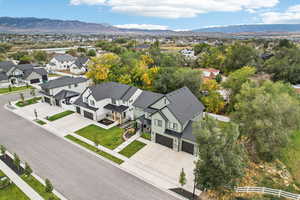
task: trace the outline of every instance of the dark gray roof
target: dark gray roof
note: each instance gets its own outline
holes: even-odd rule
[[[38,67],[39,67],[39,65],[33,64],[20,64],[22,65],[17,65],[16,68],[22,70],[22,71],[32,69]]]
[[[143,91],[141,94],[134,103],[133,105],[140,108],[145,109],[164,96],[163,94],[156,93],[147,91]]]
[[[5,72],[0,72],[0,81],[7,80],[8,80],[8,78]]]
[[[9,61],[2,61],[4,62],[0,62],[0,69],[2,69],[2,71],[7,72],[11,69],[11,68],[16,66],[13,62]]]
[[[120,113],[122,113],[128,109],[129,107],[122,105],[119,106],[111,104],[108,104],[103,107],[108,110],[113,111]]]
[[[79,96],[80,94],[76,92],[68,90],[62,90],[54,96],[55,99],[60,100],[61,100],[74,97]]]
[[[82,83],[87,81],[87,79],[82,77],[76,77],[65,76],[49,81],[46,83],[40,84],[41,88],[44,89],[50,89],[62,87],[74,84]]]
[[[75,62],[74,64],[78,67],[85,67],[86,63],[90,60],[89,59],[88,57],[80,56],[82,57],[78,57]]]
[[[62,62],[71,61],[75,61],[76,59],[76,58],[68,54],[60,54],[53,57],[58,61]]]
[[[184,130],[182,134],[182,138],[190,141],[196,142],[196,138],[193,134],[192,129],[193,131],[193,123],[194,122],[190,121]]]
[[[182,124],[184,124],[195,117],[203,112],[204,108],[203,104],[197,99],[194,95],[187,87],[182,87],[184,88],[179,89],[168,94],[166,96],[170,102],[167,106],[179,121]]]
[[[93,86],[90,87],[91,93],[91,94],[95,99],[97,101],[108,98],[111,98],[116,100],[121,99],[126,101],[127,100],[134,94],[137,89],[136,87],[131,86],[118,83],[114,82],[108,82],[104,83]]]
[[[43,68],[30,68],[32,69],[28,69],[24,70],[24,76],[22,76],[26,79],[31,73],[32,75],[32,72],[36,72],[38,74],[42,76],[47,75],[47,71]]]
[[[95,108],[88,105],[87,103],[83,102],[82,94],[73,104],[78,106],[81,107],[94,111],[97,111],[98,109],[99,108]]]

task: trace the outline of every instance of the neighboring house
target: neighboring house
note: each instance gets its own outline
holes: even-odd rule
[[[194,50],[188,49],[184,49],[180,51],[181,54],[187,58],[190,58],[195,59],[196,58]]]
[[[78,57],[75,62],[71,65],[70,70],[71,73],[78,74],[83,74],[88,71],[87,64],[88,66],[89,58],[87,57]]]
[[[220,70],[219,70],[212,68],[199,68],[199,70],[203,73],[203,77],[207,79],[215,79],[218,74],[220,74]]]
[[[66,105],[71,105],[74,100],[84,91],[86,87],[88,87],[89,83],[88,79],[81,77],[74,77],[65,76],[49,81],[46,83],[40,84],[41,90],[41,92],[43,96],[43,102],[47,103],[51,105],[62,106],[63,104]]]
[[[144,91],[142,93],[134,103],[133,105],[135,108],[134,114],[143,132],[147,132],[151,133],[151,139],[152,141],[168,147],[176,151],[183,151],[191,154],[196,155],[197,149],[196,139],[192,132],[192,123],[202,118],[203,114],[204,106],[192,93],[186,86],[182,88],[165,95]]]
[[[50,60],[49,64],[47,64],[46,68],[49,70],[69,70],[72,65],[76,60],[76,58],[68,54],[60,54],[55,56]]]
[[[76,108],[76,112],[91,120],[100,121],[106,118],[120,124],[124,123],[126,121],[134,119],[134,110],[132,105],[138,97],[143,91],[135,87],[113,82],[108,82],[93,86],[88,87],[74,103]]]
[[[32,84],[45,82],[48,81],[48,77],[47,72],[44,68],[37,66],[39,65],[27,64],[15,65],[14,63],[10,62],[0,62],[0,83],[12,84],[13,85],[15,84],[28,83]]]

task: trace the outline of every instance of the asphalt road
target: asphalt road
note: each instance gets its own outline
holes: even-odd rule
[[[26,120],[4,109],[2,106],[10,100],[14,100],[18,98],[19,94],[11,95],[0,95],[0,143],[6,146],[11,153],[17,153],[23,161],[27,161],[36,173],[43,178],[49,178],[52,182],[57,190],[70,200],[179,200],[169,194],[110,164],[54,135]]]

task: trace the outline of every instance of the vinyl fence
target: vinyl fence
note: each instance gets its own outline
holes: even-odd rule
[[[296,200],[300,200],[300,196],[299,194],[295,194],[288,192],[280,190],[273,189],[264,187],[237,187],[235,190],[237,191],[235,192],[246,193],[250,192],[255,193],[260,193],[272,195],[280,197],[283,197],[289,199]]]

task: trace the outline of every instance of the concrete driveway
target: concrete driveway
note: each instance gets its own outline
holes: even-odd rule
[[[156,182],[157,184],[164,185],[166,189],[177,187],[179,186],[178,182],[180,173],[183,167],[186,174],[187,180],[187,184],[185,188],[192,191],[193,187],[193,181],[194,177],[193,175],[195,157],[189,154],[182,152],[176,152],[168,148],[158,144],[151,142],[147,142],[147,145],[133,156],[131,157],[129,161],[125,162],[122,166],[143,175],[143,177],[147,177],[152,181]]]

